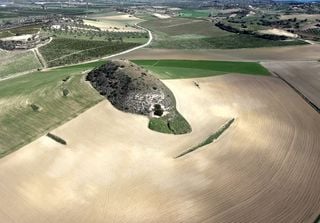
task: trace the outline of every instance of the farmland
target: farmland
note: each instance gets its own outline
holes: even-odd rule
[[[37,59],[32,51],[19,51],[13,52],[1,51],[0,49],[0,55],[1,59],[0,64],[0,79],[13,75],[20,72],[24,72],[29,70],[33,70],[41,67],[41,65]],[[19,66],[17,66],[17,63],[19,63]]]
[[[74,39],[66,38],[58,38],[53,40],[51,43],[44,46],[39,49],[41,53],[47,62],[49,66],[56,66],[68,64],[72,64],[82,62],[88,60],[94,59],[105,56],[109,54],[120,52],[134,47],[139,45],[138,43],[114,42],[87,40]]]
[[[232,49],[245,48],[268,47],[299,45],[307,44],[304,41],[298,40],[281,41],[277,40],[271,40],[255,37],[250,35],[230,33],[231,32],[224,31],[215,26],[211,22],[203,20],[197,20],[182,18],[171,18],[173,19],[159,20],[152,20],[141,23],[141,25],[153,31],[155,35],[155,40],[150,46],[154,48],[179,49]]]
[[[141,116],[125,113],[118,110],[105,100],[69,122],[51,132],[64,139],[68,145],[61,145],[45,135],[17,152],[3,158],[0,163],[0,177],[5,183],[0,190],[1,199],[0,206],[3,213],[0,218],[7,223],[17,218],[21,223],[50,221],[63,223],[77,222],[81,223],[90,222],[122,221],[127,222],[203,222],[314,222],[318,215],[320,199],[319,162],[319,115],[302,100],[298,95],[275,77],[233,75],[216,76],[214,77],[183,80],[165,80],[166,84],[173,92],[177,100],[178,109],[190,123],[193,129],[190,134],[177,136],[157,133],[148,129],[148,119]],[[232,118],[236,118],[233,124],[214,142],[178,159],[173,158],[190,147],[199,144]],[[199,82],[201,90],[194,86],[193,81]],[[19,218],[23,213],[24,219]]]
[[[153,71],[157,75],[162,78],[168,79],[173,78],[173,79],[180,78],[187,78],[202,77],[220,75],[228,73],[237,73],[257,75],[269,75],[269,71],[257,63],[253,62],[238,62],[218,61],[180,60],[134,60],[133,62],[147,69]]]
[[[23,76],[8,80],[2,81],[0,87],[0,102],[1,106],[0,113],[0,126],[4,131],[0,131],[0,157],[1,157],[19,148],[23,145],[46,133],[47,131],[60,125],[66,121],[74,117],[103,99],[84,81],[82,72],[91,68],[99,63],[84,65],[74,67],[63,68],[45,72],[37,72]]]
[[[315,61],[297,61],[293,62],[265,62],[262,64],[277,75],[279,75],[291,84],[295,88],[303,94],[309,100],[316,106],[320,109],[320,63]]]
[[[0,51],[0,221],[6,223],[94,223],[117,222],[140,223],[221,223],[315,223],[320,220],[320,108],[320,44],[316,42],[320,25],[318,15],[308,14],[320,12],[320,4],[295,4],[279,3],[264,5],[254,1],[248,7],[226,1],[213,1],[218,7],[208,7],[209,1],[196,1],[177,1],[171,6],[156,6],[139,1],[136,6],[132,1],[84,2],[72,1],[68,3],[35,2],[28,8],[19,3],[19,7],[0,7],[0,22],[5,27],[17,27],[6,20],[11,17],[23,20],[20,16],[47,15],[54,19],[40,27],[36,26],[0,31],[0,37],[38,32],[50,41],[30,50]],[[218,25],[220,21],[248,32],[236,32]],[[282,38],[282,34],[290,35],[294,38]],[[106,64],[106,58],[115,60]],[[263,29],[260,37],[256,34]]]

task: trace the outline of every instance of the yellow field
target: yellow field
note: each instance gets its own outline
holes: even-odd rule
[[[193,132],[189,134],[176,136],[153,132],[147,128],[148,118],[119,111],[106,101],[102,102],[76,118],[56,129],[53,133],[65,139],[69,145],[63,146],[46,137],[42,137],[32,143],[0,160],[0,215],[1,222],[37,223],[50,222],[54,223],[123,222],[291,222],[313,222],[319,213],[320,205],[320,116],[293,91],[277,78],[239,75],[227,75],[208,78],[181,80],[170,80],[164,81],[176,96],[178,109],[192,126]],[[235,118],[235,122],[217,141],[178,159],[172,159],[176,155],[200,142],[215,131],[230,118]],[[199,82],[200,89],[194,85],[193,81]]]

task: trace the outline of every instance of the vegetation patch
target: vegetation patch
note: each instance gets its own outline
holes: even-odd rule
[[[160,77],[172,79],[177,78],[186,78],[203,77],[210,76],[219,75],[227,73],[239,73],[257,75],[269,75],[269,71],[258,63],[254,62],[242,62],[220,61],[214,61],[192,60],[133,60],[133,62],[147,69],[152,71]]]
[[[65,140],[58,136],[51,133],[47,133],[47,136],[57,142],[63,145],[66,145],[67,143]]]
[[[175,159],[181,157],[198,149],[211,143],[217,139],[218,139],[221,134],[229,128],[234,121],[235,119],[233,118],[230,120],[225,124],[217,131],[211,135],[202,142],[196,146],[193,147],[187,150],[175,157]]]
[[[171,115],[167,115],[160,117],[154,117],[150,119],[148,127],[152,130],[163,133],[172,134],[184,134],[188,133],[192,131],[192,129],[190,125],[180,113],[176,111],[175,113]]]

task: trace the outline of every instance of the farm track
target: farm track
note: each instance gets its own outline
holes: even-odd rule
[[[58,223],[113,222],[261,222],[294,223],[302,222],[313,223],[319,214],[320,204],[320,139],[318,135],[320,131],[320,116],[283,82],[276,77],[261,77],[241,75],[226,75],[207,78],[164,81],[176,96],[178,109],[193,127],[193,133],[177,136],[162,134],[147,130],[147,118],[118,111],[106,100],[53,131],[68,142],[67,146],[56,143],[47,137],[43,137],[0,160],[0,177],[4,183],[0,184],[0,217],[5,223],[45,222]],[[217,141],[206,146],[206,149],[196,151],[179,159],[171,158],[176,154],[193,145],[212,133],[233,116],[238,120]],[[194,85],[193,80],[201,84],[201,90]]]

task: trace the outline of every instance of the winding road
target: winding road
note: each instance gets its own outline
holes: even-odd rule
[[[59,68],[77,65],[90,63],[95,62],[106,59],[108,59],[126,54],[142,48],[146,47],[150,45],[153,39],[153,35],[152,35],[151,31],[143,27],[136,24],[135,26],[148,32],[149,37],[148,42],[144,44],[127,50],[117,53],[100,58],[92,60],[90,60],[74,64],[70,64],[66,65],[52,67],[48,68],[45,68],[41,71],[46,71],[54,69]],[[34,70],[29,70],[31,71],[27,71],[19,73],[16,74],[2,79],[0,79],[0,82],[6,80],[11,79],[28,74],[36,71]],[[38,57],[43,58],[37,48],[37,52],[34,51],[36,50],[32,50],[36,55],[39,60],[41,61]]]

